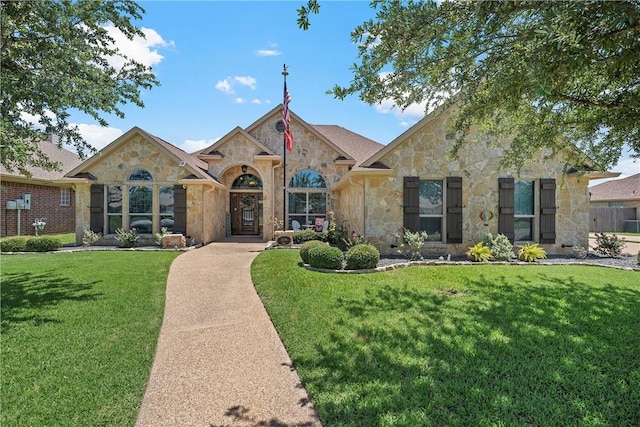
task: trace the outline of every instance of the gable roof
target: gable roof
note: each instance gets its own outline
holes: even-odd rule
[[[247,132],[240,127],[236,127],[220,139],[208,147],[192,154],[199,157],[202,156],[203,158],[209,155],[215,155],[219,153],[219,148],[223,145],[227,143],[234,135],[239,134],[243,136],[253,143],[259,151],[269,154],[274,154],[272,150],[263,144],[252,136]]]
[[[75,178],[81,173],[99,161],[105,156],[107,156],[117,149],[134,135],[137,134],[158,147],[162,151],[176,160],[176,163],[183,164],[195,179],[202,179],[217,183],[215,179],[207,173],[208,166],[207,163],[199,159],[196,155],[188,153],[162,139],[151,134],[138,127],[133,127],[93,156],[63,176],[67,178]]]
[[[372,156],[384,147],[384,145],[337,125],[310,125],[316,130],[355,160],[355,166],[359,166],[363,162]]]
[[[613,180],[602,183],[589,188],[590,196],[590,201],[611,201],[634,200],[640,200],[640,173],[621,179]]]
[[[61,170],[57,171],[49,171],[39,167],[29,167],[28,169],[32,175],[30,179],[16,171],[10,172],[0,165],[0,172],[3,180],[12,181],[32,181],[42,183],[49,183],[62,177],[65,172],[72,169],[81,164],[83,160],[78,154],[57,146],[57,144],[47,140],[43,140],[36,143],[45,155],[53,162],[59,163]]]

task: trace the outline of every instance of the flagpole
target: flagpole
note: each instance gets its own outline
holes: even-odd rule
[[[283,136],[283,219],[286,223],[282,225],[288,228],[284,228],[289,230],[288,223],[288,214],[286,210],[287,201],[286,200],[287,196],[286,185],[286,158],[287,150],[286,137],[287,139],[286,129],[287,123],[284,123],[285,129]],[[286,78],[288,74],[287,67],[284,63],[282,73],[284,80],[283,92],[286,89]]]

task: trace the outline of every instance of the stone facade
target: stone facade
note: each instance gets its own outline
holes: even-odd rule
[[[440,180],[459,176],[462,180],[462,243],[453,244],[442,241],[430,241],[425,246],[425,253],[464,253],[468,247],[480,241],[487,232],[498,234],[499,178],[510,177],[535,181],[552,178],[556,181],[555,243],[543,246],[549,253],[568,252],[571,245],[588,246],[588,179],[565,174],[562,163],[544,158],[544,152],[519,172],[498,169],[498,161],[504,150],[504,144],[477,139],[464,145],[455,160],[447,155],[455,140],[446,130],[450,111],[431,114],[374,155],[363,159],[349,156],[340,144],[349,145],[343,140],[338,144],[293,114],[291,128],[295,138],[292,151],[285,152],[282,133],[277,131],[276,124],[281,118],[280,108],[275,108],[246,129],[236,128],[216,143],[194,155],[187,154],[139,129],[132,130],[74,171],[97,179],[75,179],[77,203],[76,228],[79,240],[90,223],[91,185],[97,183],[123,186],[123,206],[127,206],[127,187],[140,184],[129,180],[129,175],[142,168],[152,174],[154,180],[148,183],[157,195],[159,187],[180,184],[186,189],[186,244],[205,243],[223,239],[231,234],[230,221],[233,200],[240,201],[243,194],[259,195],[258,225],[251,233],[269,241],[274,239],[274,220],[287,218],[288,202],[290,178],[302,170],[312,170],[320,174],[327,189],[312,189],[326,195],[326,212],[333,211],[339,229],[363,236],[384,254],[395,253],[396,237],[403,232],[403,186],[405,177]],[[261,180],[262,188],[233,188],[234,182],[247,173]],[[159,231],[158,201],[153,202],[153,231]],[[482,211],[495,213],[492,219],[483,220],[479,217]],[[123,228],[129,227],[126,213],[123,217]]]

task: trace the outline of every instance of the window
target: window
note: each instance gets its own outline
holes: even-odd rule
[[[616,201],[617,202],[608,202],[608,207],[617,208],[623,208],[625,203]]]
[[[327,204],[327,197],[325,181],[320,174],[312,170],[307,169],[299,172],[290,180],[289,187],[289,227],[291,227],[291,221],[296,220],[302,225],[313,226],[317,218],[326,218]]]
[[[131,186],[129,189],[129,225],[130,229],[135,228],[139,234],[152,234],[153,214],[152,208],[153,200],[153,189],[149,186]]]
[[[138,170],[131,174],[129,178],[130,181],[151,181],[153,180],[152,176],[148,171],[144,170]]]
[[[107,186],[106,199],[107,197],[107,220],[108,224],[107,229],[107,234],[115,234],[116,230],[117,229],[122,227],[122,187],[118,186]]]
[[[442,241],[443,229],[443,216],[444,212],[443,193],[443,180],[420,180],[419,193],[419,205],[420,231],[426,231],[428,236],[428,240],[435,241]]]
[[[69,188],[61,188],[60,191],[60,205],[63,206],[70,206],[71,198],[71,189]]]
[[[232,185],[232,189],[262,189],[263,184],[261,180],[256,176],[252,174],[244,174],[235,179]]]
[[[528,180],[515,180],[514,185],[514,237],[515,241],[534,241],[534,235],[535,212],[534,208],[535,182]]]
[[[161,187],[159,190],[159,204],[160,226],[162,228],[166,228],[167,230],[172,232],[174,227],[174,212],[175,202],[174,191],[174,187]]]

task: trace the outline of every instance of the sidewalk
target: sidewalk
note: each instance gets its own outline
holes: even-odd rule
[[[281,342],[250,280],[250,264],[265,246],[265,242],[217,242],[180,255],[172,264],[167,283],[165,314],[153,367],[136,423],[136,427],[183,426],[217,427],[222,426],[321,426],[316,414]]]

